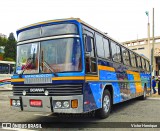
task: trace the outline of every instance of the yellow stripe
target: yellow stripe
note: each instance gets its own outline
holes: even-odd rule
[[[72,77],[74,76],[70,77],[53,77],[52,80],[84,80],[84,76],[78,76]],[[12,79],[11,82],[24,82],[24,79]]]
[[[11,82],[24,82],[24,79],[11,79]]]
[[[99,80],[99,77],[97,76],[86,76],[85,79],[88,80]]]
[[[73,76],[75,77],[72,76],[70,77],[53,77],[52,80],[84,80],[84,76]]]
[[[125,71],[128,73],[126,74],[132,74],[134,77],[135,82],[136,81],[140,81],[141,80],[140,77],[140,73],[131,71],[129,70]],[[142,87],[141,82],[136,82],[135,85],[137,94],[138,93],[143,92],[143,88]]]
[[[105,66],[99,65],[98,64],[98,69],[101,70],[114,71],[116,70],[112,67]]]
[[[134,71],[127,70],[127,72],[126,70],[127,74],[134,74],[138,72],[132,72]]]

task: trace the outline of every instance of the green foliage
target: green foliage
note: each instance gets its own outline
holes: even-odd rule
[[[1,53],[0,53],[0,56],[4,57],[2,56],[5,54]]]
[[[3,59],[6,61],[16,61],[13,59],[8,57]]]
[[[5,52],[4,56],[4,60],[7,60],[5,59],[9,60],[8,59],[11,60],[15,61],[16,59],[16,44],[17,42],[16,41],[13,33],[10,33],[10,34],[6,43],[5,46],[4,52]]]
[[[7,39],[3,37],[0,37],[0,46],[5,46],[7,42]]]

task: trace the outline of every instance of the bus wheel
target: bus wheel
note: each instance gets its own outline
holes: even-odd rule
[[[111,100],[111,96],[109,91],[108,90],[104,90],[102,102],[102,108],[95,111],[95,117],[103,119],[108,117],[110,113],[111,109],[111,104],[112,106]]]

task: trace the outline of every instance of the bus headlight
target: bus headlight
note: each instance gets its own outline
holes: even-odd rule
[[[59,101],[57,101],[55,105],[55,108],[61,108],[62,107],[62,103]]]
[[[12,105],[15,106],[16,106],[16,100],[12,100]]]
[[[63,107],[66,108],[70,107],[69,106],[69,101],[64,101],[63,103]]]
[[[20,100],[17,100],[17,106],[20,106]]]

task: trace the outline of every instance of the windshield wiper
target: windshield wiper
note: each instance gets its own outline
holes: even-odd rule
[[[41,71],[43,71],[43,65],[53,73],[56,78],[58,76],[56,72],[54,70],[44,59],[44,51],[42,49],[41,54],[41,63],[42,65],[40,67]]]
[[[58,76],[56,72],[54,70],[46,61],[42,61],[42,64],[46,66],[45,67],[51,71],[54,75],[55,76],[57,77]]]

